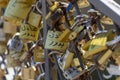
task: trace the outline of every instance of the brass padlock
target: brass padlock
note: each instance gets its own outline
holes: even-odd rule
[[[108,50],[104,53],[104,54],[98,61],[99,65],[100,65],[104,64],[112,55],[113,53],[110,49]]]
[[[30,10],[32,5],[35,1],[36,0],[32,0],[31,2],[28,0],[23,0],[25,1],[21,0],[23,1],[17,0],[10,0],[8,5],[5,11],[4,17],[6,21],[7,20],[12,23],[17,24],[15,23],[20,22],[21,25],[22,20],[26,18]],[[24,14],[23,15],[23,13],[24,13]]]
[[[77,27],[71,34],[70,33],[69,40],[72,40],[76,38],[79,32],[80,33],[84,28],[84,26],[79,26],[81,27]]]
[[[35,27],[40,27],[41,22],[42,18],[43,17],[39,14],[37,13],[39,12],[37,12],[35,7],[33,7],[33,10],[29,13],[28,22],[29,24]]]
[[[28,24],[23,23],[25,24],[22,24],[21,28],[20,29],[20,38],[21,38],[25,41],[36,41],[38,39],[39,29],[40,28],[32,26]]]
[[[21,75],[22,79],[23,80],[30,80],[28,79],[33,80],[34,80],[35,73],[33,68],[31,67],[29,68],[23,68],[21,69],[22,73],[22,77]]]
[[[62,32],[58,31],[54,31],[48,30],[47,37],[45,45],[45,48],[51,50],[55,50],[64,52],[68,46],[68,43],[67,42],[63,42],[59,41],[58,40],[59,37]]]
[[[44,52],[42,48],[43,47],[38,47],[40,46],[37,47],[33,50],[34,54],[34,61],[37,62],[44,62],[45,60],[44,56]]]
[[[88,0],[81,0],[77,2],[79,7],[80,8],[84,8],[90,6],[90,2],[89,4]]]

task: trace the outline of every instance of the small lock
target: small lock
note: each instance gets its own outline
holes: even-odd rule
[[[90,4],[88,1],[89,0],[81,0],[77,2],[80,9],[81,8],[85,8],[91,5]]]
[[[33,7],[28,16],[28,23],[33,26],[36,27],[40,27],[42,25],[40,25],[42,20],[42,16],[41,16],[36,8],[36,7],[37,6]]]
[[[79,74],[81,74],[81,71],[78,70],[77,67],[74,67],[70,68],[68,70],[64,71],[63,75],[64,75],[65,78],[69,80],[73,80],[78,77],[79,77]]]
[[[30,80],[28,79],[33,80],[34,80],[35,74],[34,70],[31,66],[30,68],[23,68],[21,69],[22,73],[22,80]]]
[[[19,36],[20,36],[20,33],[16,33],[8,42],[8,46],[10,50],[13,50],[19,52],[22,50],[23,44],[23,43]]]
[[[72,40],[76,38],[79,32],[80,33],[84,28],[84,26],[79,26],[81,27],[78,27],[70,34],[69,39]]]
[[[110,49],[106,51],[103,55],[98,61],[99,65],[100,65],[104,64],[112,55],[113,53]]]
[[[34,55],[34,61],[37,62],[44,62],[45,60],[44,56],[44,52],[42,48],[43,47],[38,47],[40,46],[36,47],[33,51],[34,53],[33,57]]]

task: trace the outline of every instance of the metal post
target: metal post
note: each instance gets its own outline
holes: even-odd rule
[[[45,44],[46,38],[48,29],[47,28],[47,23],[45,18],[47,13],[46,8],[46,0],[40,0],[42,1],[42,5],[43,17],[43,32],[44,42],[44,46]],[[45,57],[45,80],[52,80],[51,78],[50,69],[51,71],[50,66],[50,61],[48,57],[48,53],[49,53],[47,49],[44,49]]]

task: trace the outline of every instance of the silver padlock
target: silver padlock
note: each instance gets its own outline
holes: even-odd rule
[[[17,33],[9,40],[7,46],[8,44],[8,49],[13,50],[19,52],[21,51],[23,46],[23,42],[20,38],[20,36],[19,38],[20,33]]]
[[[74,67],[70,68],[63,73],[64,77],[68,80],[73,80],[77,78],[78,78],[81,73],[81,71],[76,68],[78,67]]]

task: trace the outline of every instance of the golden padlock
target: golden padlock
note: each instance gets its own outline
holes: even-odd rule
[[[107,32],[96,35],[96,37],[92,40],[88,51],[85,53],[84,58],[89,58],[87,57],[92,56],[96,54],[97,54],[97,53],[107,49],[107,47],[106,43],[109,39],[113,39],[111,38],[110,37],[112,33],[113,35],[113,31],[111,30],[110,30]]]
[[[58,31],[53,31],[49,30],[47,34],[47,40],[46,38],[45,48],[47,49],[54,50],[63,51],[61,52],[65,51],[68,46],[68,43],[66,42],[62,42],[58,40],[58,39],[62,32]]]
[[[0,0],[0,7],[5,8],[7,6],[8,2],[8,0]]]
[[[42,18],[42,16],[41,15],[36,13],[32,11],[31,11],[29,15],[28,22],[29,24],[35,27],[40,27],[41,22]]]
[[[102,23],[105,24],[110,25],[114,25],[113,21],[112,20],[112,19],[107,16],[103,16],[101,20]]]
[[[72,61],[71,67],[72,66],[73,67],[77,66],[75,67],[80,66],[80,62],[79,62],[78,58],[74,58]]]
[[[30,3],[32,3],[36,0],[33,1],[33,0],[31,2],[28,0],[23,0],[25,1],[21,0],[23,1],[19,0],[10,0],[8,5],[5,11],[4,17],[6,21],[7,20],[12,23],[17,24],[15,23],[20,22],[21,23],[24,18],[25,20],[31,8],[32,4]],[[24,14],[23,15],[23,13],[24,13]]]
[[[34,61],[37,62],[44,62],[45,60],[44,56],[44,52],[42,48],[43,47],[37,47],[33,50],[34,54]]]
[[[34,80],[35,74],[34,70],[31,66],[30,68],[22,68],[21,70],[22,74],[21,78],[23,79],[21,80],[30,80],[28,79],[33,80]]]
[[[38,27],[35,27],[28,24],[22,24],[21,28],[20,29],[20,37],[25,41],[36,41],[38,39],[39,29]]]
[[[104,64],[112,55],[113,53],[110,49],[106,51],[103,55],[98,61],[99,65],[100,65]]]
[[[80,8],[84,8],[90,6],[90,2],[89,4],[88,0],[81,0],[77,2],[79,7]]]
[[[65,55],[64,56],[62,64],[62,69],[65,70],[69,69],[73,59],[74,55],[75,54],[67,50]]]
[[[72,40],[76,38],[78,33],[80,33],[84,28],[84,26],[79,26],[81,27],[77,27],[71,34],[70,33],[69,40]]]
[[[64,42],[69,42],[70,40],[69,39],[70,33],[71,33],[73,32],[69,29],[65,29],[65,31],[63,31],[63,32],[58,39],[59,41]]]

